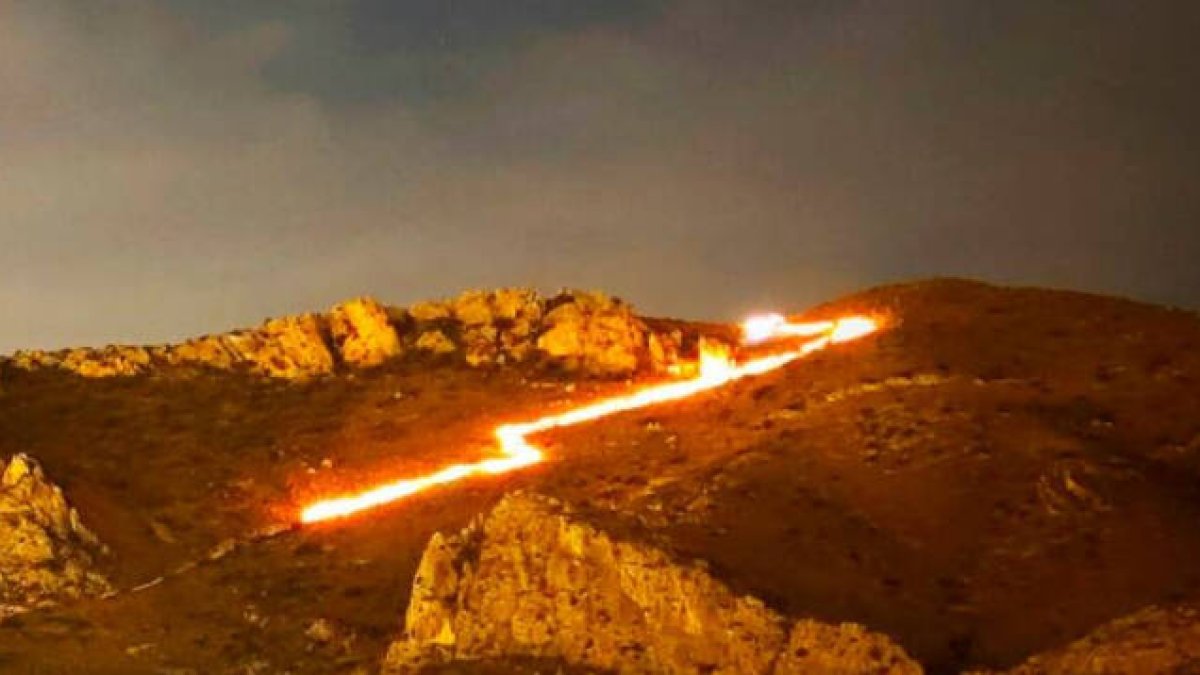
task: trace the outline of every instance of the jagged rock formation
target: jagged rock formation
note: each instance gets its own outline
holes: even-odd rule
[[[106,550],[91,532],[82,524],[78,512],[67,503],[60,489],[48,481],[38,463],[27,455],[17,454],[4,464],[0,476],[0,617],[32,607],[88,595],[98,595],[110,591],[109,583],[92,569],[95,559]]]
[[[537,292],[527,289],[503,289],[494,292],[469,291],[459,296],[453,303],[453,314],[461,326],[461,340],[465,349],[465,360],[472,366],[488,363],[526,360],[533,352],[532,340],[539,328],[543,313],[545,301]]]
[[[574,293],[560,295],[545,318],[545,330],[538,339],[536,346],[551,356],[562,360],[571,369],[617,374],[632,372],[647,358],[648,331],[644,323],[634,315],[632,307],[623,301],[598,293]]]
[[[261,376],[298,380],[331,373],[334,368],[334,358],[326,343],[324,318],[314,314],[268,319],[259,329],[202,338],[185,343],[178,348],[168,347],[163,352],[168,363],[181,365],[204,366],[222,369],[246,368]]]
[[[511,288],[492,291],[467,291],[456,298],[438,302],[418,303],[406,311],[413,347],[420,351],[439,353],[461,352],[466,363],[473,366],[521,362],[540,356],[571,371],[614,376],[627,375],[640,369],[660,373],[679,359],[681,337],[677,334],[652,332],[629,304],[599,292],[565,291],[546,299],[532,289]]]
[[[14,367],[30,370],[41,368],[60,368],[69,370],[85,377],[105,377],[137,375],[146,372],[151,364],[151,354],[147,349],[135,346],[121,346],[111,345],[101,348],[87,348],[50,352],[40,350],[20,351],[14,354],[10,361]]]
[[[262,376],[298,380],[331,373],[334,368],[333,356],[327,345],[324,318],[313,314],[268,319],[258,328],[195,338],[177,345],[141,346],[108,346],[100,349],[84,348],[48,352],[37,350],[16,352],[10,362],[19,369],[59,368],[87,377],[106,377],[139,375],[164,367],[202,367],[224,370],[244,369]]]
[[[662,373],[679,360],[683,337],[677,332],[653,332],[626,302],[597,292],[565,291],[547,299],[532,289],[511,288],[492,291],[468,291],[453,299],[419,303],[408,308],[390,308],[367,296],[338,304],[326,315],[309,314],[270,319],[258,328],[196,338],[175,345],[84,348],[47,352],[35,350],[15,353],[9,363],[19,369],[61,368],[86,377],[134,376],[166,368],[208,368],[220,370],[242,370],[266,377],[301,380],[334,373],[339,362],[350,368],[374,367],[407,353],[443,355],[457,354],[470,366],[497,365],[543,359],[572,371],[605,376],[625,376],[639,370]]]
[[[401,343],[391,323],[386,308],[372,298],[362,297],[337,305],[331,311],[328,318],[332,342],[344,363],[357,367],[369,367],[378,365],[389,359],[399,356],[401,352]]]
[[[458,347],[443,331],[434,329],[421,333],[415,344],[415,348],[421,351],[439,355],[452,353],[457,351]]]
[[[522,658],[552,659],[572,666],[630,673],[921,673],[921,667],[888,638],[853,624],[832,625],[810,620],[788,621],[754,598],[736,595],[698,564],[682,565],[652,546],[617,540],[553,499],[517,493],[504,499],[486,518],[456,536],[433,536],[419,566],[407,615],[405,637],[391,646],[385,661],[385,673],[414,672],[428,666],[459,660]]]
[[[316,315],[305,314],[295,317],[286,317],[268,320],[259,330],[236,336],[232,343],[242,361],[250,364],[254,371],[265,376],[292,379],[302,379],[313,376],[327,374],[333,370],[333,358],[326,345],[322,319]]]
[[[1084,637],[1062,648],[1034,656],[1023,664],[1007,672],[1013,675],[1114,675],[1130,673],[1200,673],[1200,613],[1194,605],[1178,605],[1171,607],[1153,606],[1104,624]]]

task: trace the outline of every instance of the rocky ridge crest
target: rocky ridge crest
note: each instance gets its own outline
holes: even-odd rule
[[[489,291],[471,290],[451,299],[419,303],[407,308],[389,307],[370,297],[360,297],[335,305],[327,314],[307,314],[269,319],[256,328],[194,338],[178,344],[151,346],[111,346],[50,351],[23,350],[0,362],[22,370],[54,368],[93,378],[134,376],[170,369],[207,369],[248,372],[262,377],[301,380],[332,374],[340,369],[370,368],[407,355],[459,359],[472,367],[534,361],[553,364],[569,371],[602,376],[625,376],[637,372],[663,372],[677,360],[685,338],[679,330],[653,331],[628,303],[598,292],[564,291],[548,298],[531,289],[512,288]]]

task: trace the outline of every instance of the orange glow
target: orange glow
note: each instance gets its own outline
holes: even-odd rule
[[[847,317],[835,322],[829,335],[831,342],[836,344],[854,340],[874,332],[879,328],[875,320],[865,317]]]
[[[348,516],[361,511],[395,501],[435,486],[459,481],[477,475],[507,473],[545,460],[544,452],[528,440],[530,436],[553,429],[576,425],[620,413],[663,403],[684,399],[746,377],[766,373],[828,346],[860,338],[877,330],[878,324],[868,317],[850,317],[837,320],[802,324],[789,323],[780,315],[750,318],[742,327],[746,343],[760,343],[780,338],[814,337],[793,350],[736,363],[724,345],[703,342],[694,377],[645,388],[526,422],[501,425],[494,430],[500,452],[500,456],[473,463],[451,465],[430,475],[399,480],[356,494],[318,502],[304,508],[300,516],[301,523],[311,523]]]
[[[829,333],[834,330],[836,325],[855,319],[873,323],[873,321],[864,317],[854,317],[850,319],[842,319],[836,322],[832,321],[825,321],[801,323],[790,323],[784,316],[775,313],[753,316],[745,320],[742,325],[743,342],[747,344],[755,344],[775,339],[790,337],[811,337]]]

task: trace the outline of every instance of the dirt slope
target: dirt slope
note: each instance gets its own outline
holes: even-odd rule
[[[474,457],[488,446],[491,426],[625,388],[623,381],[569,381],[526,365],[474,369],[430,356],[406,357],[370,371],[294,384],[232,374],[90,380],[59,372],[0,372],[0,457],[22,452],[35,456],[111,551],[103,571],[119,589],[137,586],[210,554],[215,558],[140,592],[22,615],[0,625],[0,670],[6,672],[163,673],[372,672],[396,635],[422,548],[435,531],[454,532],[516,487],[615,511],[613,528],[629,525],[680,557],[706,560],[715,577],[789,617],[856,622],[888,634],[933,672],[1013,666],[1037,652],[1066,644],[1105,622],[1153,603],[1189,603],[1200,595],[1200,378],[1200,320],[1193,314],[1082,294],[938,281],[875,289],[814,312],[881,311],[891,323],[885,332],[700,398],[546,436],[554,460],[524,473],[447,488],[358,518],[235,547],[230,540],[290,518],[308,497]]]

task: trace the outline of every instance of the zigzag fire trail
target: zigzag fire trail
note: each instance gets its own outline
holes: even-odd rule
[[[436,486],[455,482],[479,475],[494,475],[518,470],[545,460],[545,452],[529,441],[530,436],[552,429],[576,425],[623,412],[687,398],[746,377],[764,374],[831,345],[850,341],[875,332],[880,327],[874,319],[862,316],[852,316],[830,321],[803,323],[791,323],[777,313],[748,318],[742,325],[743,343],[754,344],[789,338],[812,338],[792,350],[737,363],[723,346],[706,345],[691,369],[695,375],[667,383],[646,387],[630,393],[596,401],[567,411],[525,422],[501,425],[494,430],[499,450],[499,456],[470,463],[452,465],[428,475],[403,479],[381,485],[359,493],[316,502],[304,508],[298,517],[301,523],[308,524],[350,516],[359,512],[396,501]]]

